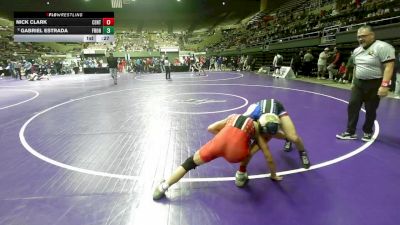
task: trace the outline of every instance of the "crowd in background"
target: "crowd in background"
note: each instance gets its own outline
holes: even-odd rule
[[[381,23],[400,23],[400,1],[391,1],[374,0],[363,1],[339,0],[317,0],[309,1],[297,0],[290,6],[284,4],[279,8],[271,12],[267,11],[260,12],[253,16],[248,22],[233,26],[219,28],[199,33],[174,33],[141,31],[143,32],[125,31],[116,33],[116,42],[110,45],[105,43],[81,44],[63,44],[69,48],[69,53],[74,59],[51,57],[58,55],[66,55],[63,51],[42,44],[13,42],[12,32],[13,28],[9,26],[0,26],[0,76],[9,76],[19,79],[34,73],[39,75],[81,73],[87,68],[107,68],[105,61],[106,54],[94,56],[82,54],[83,48],[104,49],[106,53],[110,51],[123,52],[146,52],[159,51],[164,46],[176,46],[181,50],[211,52],[222,52],[228,50],[237,50],[259,46],[263,47],[277,40],[306,37],[305,34],[315,34],[320,37],[324,35],[326,31],[339,32],[340,28],[351,29],[357,29],[347,25],[379,20],[385,18],[390,18]],[[273,68],[275,73],[281,73],[275,69],[283,65],[291,67],[296,75],[330,80],[342,83],[349,83],[352,78],[352,66],[351,53],[347,50],[343,52],[332,44],[325,47],[307,49],[303,48],[294,53],[284,53],[280,55],[282,61],[278,67],[274,58],[258,63]],[[195,68],[201,68],[218,71],[249,71],[257,69],[256,63],[258,59],[255,55],[248,54],[232,55],[221,55],[217,54],[179,56],[175,58],[168,58],[173,66],[186,66],[190,72]],[[150,73],[163,72],[164,54],[160,57],[118,57],[118,71],[123,72]],[[206,37],[212,41],[199,45]],[[336,26],[338,29],[329,29]],[[328,33],[334,36],[336,33]]]

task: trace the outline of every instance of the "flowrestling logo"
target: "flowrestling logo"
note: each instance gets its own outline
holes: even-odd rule
[[[213,103],[222,103],[226,102],[226,100],[208,99],[209,98],[201,99],[196,99],[190,98],[192,99],[178,99],[170,100],[169,102],[177,103],[180,104],[184,104],[199,105]]]

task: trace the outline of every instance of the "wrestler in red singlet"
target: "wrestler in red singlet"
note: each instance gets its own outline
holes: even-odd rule
[[[225,126],[215,137],[202,147],[201,147],[199,151],[201,159],[205,162],[208,162],[218,157],[222,157],[226,159],[229,163],[236,163],[241,161],[245,159],[248,155],[250,151],[249,147],[251,138],[255,137],[255,129],[254,124],[252,119],[238,114],[233,114],[228,117],[227,123]]]

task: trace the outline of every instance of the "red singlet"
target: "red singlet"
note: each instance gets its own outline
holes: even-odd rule
[[[218,157],[224,157],[227,161],[231,163],[235,163],[239,162],[243,160],[247,157],[250,152],[250,139],[254,137],[255,133],[255,128],[252,119],[238,114],[233,114],[228,117],[227,123],[223,129],[211,140],[208,143],[201,147],[199,151],[202,161],[208,162]]]

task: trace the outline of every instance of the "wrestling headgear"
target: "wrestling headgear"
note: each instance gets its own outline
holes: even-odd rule
[[[267,114],[262,114],[259,119],[260,129],[260,133],[265,134],[275,135],[278,132],[280,121],[278,116],[272,113],[265,113]]]

